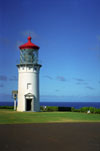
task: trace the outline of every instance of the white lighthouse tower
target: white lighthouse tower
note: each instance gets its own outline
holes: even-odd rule
[[[17,65],[18,69],[18,100],[17,111],[29,111],[36,112],[40,111],[39,91],[39,71],[41,66],[42,65],[38,64],[38,53],[39,47],[32,43],[31,41],[31,37],[29,35],[28,40],[28,42],[23,45],[20,46],[20,64]]]

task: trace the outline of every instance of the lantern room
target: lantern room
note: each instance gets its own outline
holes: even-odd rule
[[[29,35],[28,40],[28,42],[23,45],[22,45],[18,48],[20,48],[20,64],[37,64],[38,62],[38,53],[39,47],[31,42],[31,38],[32,39]]]

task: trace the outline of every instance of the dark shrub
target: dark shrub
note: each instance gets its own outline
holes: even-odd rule
[[[58,111],[71,111],[71,107],[58,107]]]
[[[0,109],[14,109],[14,107],[12,106],[0,106]]]
[[[40,111],[44,111],[44,110],[43,106],[40,106]]]

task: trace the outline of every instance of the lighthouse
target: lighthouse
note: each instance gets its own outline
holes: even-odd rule
[[[39,47],[31,42],[31,38],[32,39],[29,35],[28,40],[28,42],[20,46],[19,45],[20,53],[20,64],[17,65],[18,69],[18,98],[17,111],[26,111],[39,112],[40,110],[39,90],[39,73],[41,65],[38,62],[38,53]]]

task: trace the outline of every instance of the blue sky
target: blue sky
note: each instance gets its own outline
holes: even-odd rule
[[[43,101],[100,101],[100,1],[98,0],[47,0],[11,0],[0,0],[0,64],[0,101],[12,101],[11,94],[12,90],[17,90],[17,78],[18,74],[16,64],[20,63],[19,62],[19,50],[18,46],[27,42],[27,38],[30,34],[32,38],[32,42],[39,46],[40,46],[39,55],[39,62],[43,65],[40,72],[40,100]]]

